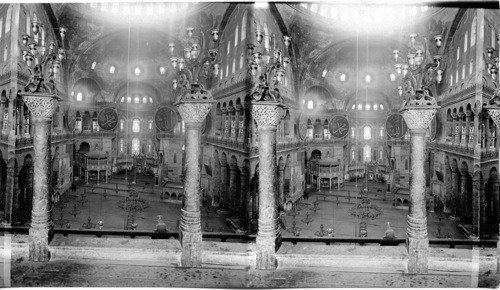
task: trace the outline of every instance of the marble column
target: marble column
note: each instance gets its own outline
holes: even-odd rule
[[[51,200],[51,182],[50,178],[51,174],[51,152],[50,147],[51,141],[51,127],[52,117],[58,105],[57,100],[55,96],[46,96],[23,94],[23,98],[31,113],[33,118],[34,128],[33,144],[34,150],[34,188],[33,197],[31,226],[29,230],[30,241],[29,242],[29,261],[47,261],[51,258],[48,246],[53,237],[53,232],[54,226],[52,221]]]
[[[452,213],[460,208],[459,200],[458,195],[459,197],[458,190],[458,181],[459,183],[458,176],[458,169],[453,167],[451,169],[451,190],[452,194],[451,199],[452,209]]]
[[[4,119],[5,103],[6,99],[4,97],[0,97],[0,135],[2,134],[4,125]]]
[[[494,104],[496,103],[500,97],[500,89],[497,89],[494,98],[491,99],[490,105],[485,107],[497,127],[500,126],[500,106]],[[498,184],[498,174],[496,180],[493,187],[493,209],[496,214],[496,221],[495,226],[500,227],[500,200]],[[499,166],[496,168],[500,168],[500,151],[498,152],[499,160],[498,158]]]
[[[460,201],[462,212],[463,214],[468,215],[468,209],[469,205],[467,203],[467,197],[468,181],[469,173],[464,170],[461,174],[460,187]]]
[[[282,209],[283,204],[284,200],[284,179],[285,181],[284,174],[285,164],[279,164],[278,169],[278,187],[277,206]]]
[[[238,141],[244,142],[245,141],[245,117],[246,119],[245,109],[241,106],[239,107],[241,107],[239,115],[238,126],[239,130],[238,135]]]
[[[17,167],[17,162],[16,164],[15,159],[11,159],[7,165],[6,172],[7,170],[6,183],[6,196],[4,212],[4,218],[7,222],[12,224],[12,220],[14,204],[14,197],[18,188],[19,171]]]
[[[481,217],[482,215],[480,211],[480,201],[482,192],[481,191],[481,173],[480,171],[476,171],[473,176],[472,186],[473,192],[472,191],[473,199],[472,201],[473,205],[473,210],[472,231],[474,236],[480,237],[481,235],[481,228],[482,226],[481,221]]]
[[[247,210],[246,206],[249,202],[248,185],[248,169],[244,166],[240,167],[239,167],[241,175],[241,185],[239,205],[240,215],[240,226],[245,229],[247,229]]]
[[[421,107],[412,107],[403,109],[402,114],[410,131],[411,141],[411,160],[410,183],[410,204],[409,213],[407,217],[407,244],[409,255],[408,272],[412,274],[423,274],[428,272],[428,266],[429,244],[427,230],[426,198],[425,195],[425,174],[424,170],[425,150],[426,143],[425,138],[427,129],[436,112],[437,107],[429,107],[423,106]]]
[[[463,120],[464,114],[463,112],[459,112],[458,115],[457,129],[458,133],[457,138],[457,145],[463,145]]]
[[[230,134],[230,118],[228,113],[228,109],[225,107],[221,108],[223,115],[224,128],[223,135],[224,138],[228,138]]]
[[[186,94],[175,104],[186,126],[185,153],[185,162],[186,166],[184,179],[183,206],[181,209],[180,228],[180,240],[182,248],[181,261],[181,266],[186,267],[201,267],[202,261],[202,242],[200,201],[200,170],[201,132],[202,125],[213,104],[213,98],[208,92],[200,88],[197,92],[195,88]]]
[[[470,145],[472,142],[470,132],[471,118],[472,112],[469,110],[465,112],[466,119],[465,128],[465,145],[466,147],[470,147]],[[472,138],[473,140],[473,137]]]
[[[220,175],[221,195],[221,202],[226,203],[228,203],[227,186],[227,163],[225,158],[223,158],[221,159],[220,168]]]
[[[488,113],[484,113],[483,125],[484,124],[485,124],[484,128],[484,148],[489,148],[490,140],[490,125],[489,120],[490,116]]]
[[[228,201],[230,205],[234,207],[238,204],[237,202],[236,185],[237,180],[236,182],[237,167],[238,169],[237,164],[230,164],[229,169],[230,167],[229,178],[229,188]]]
[[[450,114],[452,115],[453,124],[452,127],[453,128],[452,133],[452,144],[456,144],[458,136],[457,127],[458,127],[457,123],[458,115],[455,113]]]
[[[229,138],[232,140],[236,139],[236,138],[235,121],[236,123],[234,112],[235,112],[235,108],[233,106],[229,106],[231,107],[228,107],[228,114],[229,118],[230,128]]]
[[[493,202],[492,211],[494,214],[493,218],[494,226],[493,228],[496,228],[500,221],[500,211],[499,188],[500,190],[499,178],[498,174],[492,174],[492,202]]]
[[[276,269],[277,263],[275,253],[281,244],[281,234],[278,226],[276,200],[277,182],[276,145],[276,136],[277,126],[284,115],[283,105],[279,103],[264,101],[252,103],[252,116],[256,119],[259,136],[259,207],[258,234],[256,240],[256,253],[257,269]]]
[[[235,130],[234,136],[234,140],[239,140],[240,128],[240,119],[241,105],[237,104],[235,107],[234,122],[234,132]]]

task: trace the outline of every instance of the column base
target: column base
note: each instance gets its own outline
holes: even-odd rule
[[[52,238],[53,234],[53,230],[49,228],[47,229],[37,229],[29,228],[29,235],[30,239],[29,244],[29,260],[37,262],[45,262],[50,260],[50,256],[49,243]]]
[[[182,248],[181,261],[181,267],[201,267],[202,263],[202,236],[201,232],[197,233],[187,232],[181,232],[181,244]]]
[[[275,255],[281,244],[281,237],[264,237],[258,236],[256,239],[256,248],[257,246],[256,255],[256,269],[265,270],[273,270],[277,268],[277,261]]]
[[[429,242],[427,238],[423,239],[407,238],[407,243],[409,259],[408,264],[408,274],[428,274],[428,264],[429,246]]]

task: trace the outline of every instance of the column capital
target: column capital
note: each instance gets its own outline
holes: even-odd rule
[[[285,111],[284,110],[285,106],[283,104],[276,102],[252,102],[252,114],[259,128],[262,126],[277,126],[281,120],[284,116]]]
[[[201,124],[204,120],[209,112],[212,106],[215,102],[210,92],[203,89],[203,86],[199,84],[192,84],[190,89],[186,90],[178,99],[174,105],[177,107],[182,119],[187,123],[197,123]]]
[[[42,118],[51,119],[58,105],[57,95],[41,94],[33,94],[21,93],[24,101],[34,118]]]
[[[438,107],[434,107],[410,108],[406,109],[406,107],[402,112],[403,117],[407,125],[410,130],[422,129],[426,129],[429,127],[430,123],[434,117]]]
[[[463,118],[465,114],[463,113],[465,112],[459,112],[458,115],[459,118]]]
[[[236,109],[232,106],[228,107],[227,106],[227,110],[231,115],[235,110]]]
[[[204,121],[210,110],[214,102],[205,102],[187,102],[177,103],[176,105],[180,114],[182,119],[187,123],[196,123],[200,124]]]
[[[451,113],[452,119],[454,119],[456,121],[458,117],[457,113]]]

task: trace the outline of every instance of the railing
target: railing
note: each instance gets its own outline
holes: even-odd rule
[[[16,147],[21,147],[32,146],[33,144],[33,138],[31,137],[24,137],[16,136],[16,140],[15,143]]]
[[[435,143],[435,148],[443,150],[450,151],[455,153],[468,154],[472,154],[474,153],[474,149],[475,148],[466,146],[458,145],[447,144],[437,143],[436,145]]]
[[[127,236],[131,238],[140,237],[149,237],[152,239],[179,239],[179,232],[176,231],[163,233],[151,231],[129,230],[114,230],[108,229],[104,230],[96,229],[77,229],[55,228],[53,233],[65,236],[74,235],[83,235],[100,237],[105,236]],[[281,238],[282,242],[289,242],[295,245],[298,243],[322,243],[329,245],[336,243],[345,244],[358,244],[362,246],[366,244],[377,244],[381,246],[397,246],[402,244],[406,244],[406,239],[398,238],[394,239],[372,238],[350,237],[307,237],[283,236]],[[469,239],[429,239],[429,245],[446,245],[450,248],[455,248],[455,246],[465,246],[496,247],[498,240],[494,239],[482,239],[477,240]],[[223,242],[230,240],[236,240],[242,242],[255,242],[257,236],[243,233],[202,232],[203,239],[217,239]],[[29,227],[25,226],[0,226],[0,232],[3,233],[7,232],[13,234],[28,234]]]

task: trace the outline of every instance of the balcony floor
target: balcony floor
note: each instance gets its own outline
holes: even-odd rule
[[[3,286],[20,287],[170,287],[211,288],[299,288],[304,287],[308,288],[379,287],[387,288],[392,287],[400,288],[415,287],[422,288],[461,287],[498,287],[500,280],[498,273],[487,272],[477,275],[454,273],[441,273],[422,275],[412,275],[401,273],[367,272],[345,272],[340,269],[324,268],[308,268],[280,269],[269,271],[245,269],[209,268],[187,268],[143,265],[139,265],[124,261],[53,261],[46,263],[37,263],[22,261],[13,261],[11,265],[11,275],[5,278]]]

